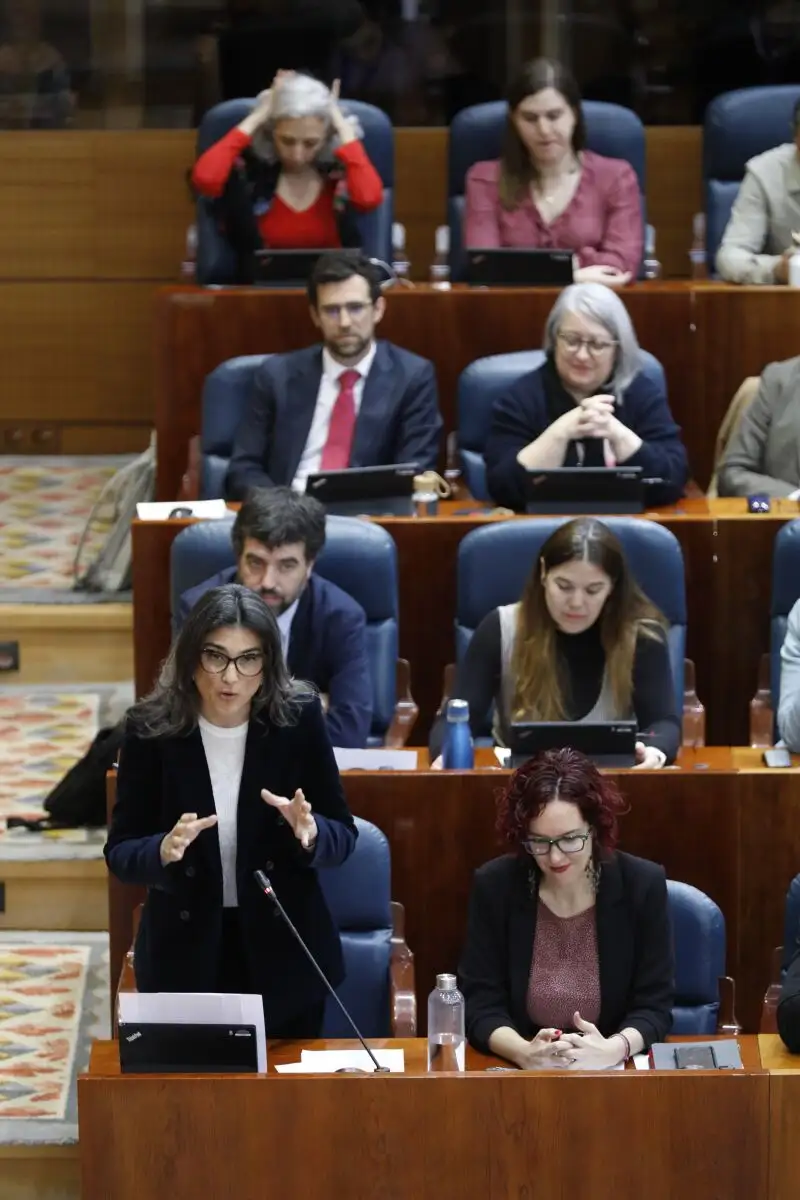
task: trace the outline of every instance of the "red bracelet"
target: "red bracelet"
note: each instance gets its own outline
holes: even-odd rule
[[[614,1035],[622,1039],[625,1047],[625,1055],[622,1061],[626,1062],[632,1057],[631,1046],[630,1042],[626,1034],[621,1031]]]

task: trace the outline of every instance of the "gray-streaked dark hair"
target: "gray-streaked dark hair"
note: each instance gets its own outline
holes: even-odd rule
[[[544,337],[544,350],[554,355],[556,338],[565,313],[576,313],[602,325],[617,343],[613,374],[610,381],[610,386],[614,392],[622,392],[628,387],[642,367],[642,355],[630,317],[624,303],[614,291],[603,284],[589,282],[570,285],[560,293],[547,319]]]
[[[273,726],[286,726],[296,723],[298,707],[317,693],[313,685],[290,678],[283,656],[280,634],[276,620],[269,608],[254,591],[237,584],[230,584],[209,590],[193,607],[162,666],[158,681],[151,693],[129,709],[128,719],[138,736],[148,738],[187,736],[197,726],[200,704],[194,676],[200,664],[202,650],[212,632],[223,627],[241,627],[256,633],[264,658],[261,684],[252,701],[251,717],[261,712]]]
[[[252,140],[252,151],[264,162],[273,163],[279,160],[272,135],[276,125],[284,120],[312,117],[324,120],[326,128],[326,137],[315,159],[316,163],[324,167],[331,167],[336,161],[334,152],[340,145],[340,139],[331,125],[330,109],[332,98],[331,90],[324,83],[310,75],[298,73],[280,84],[274,95],[269,119],[262,128],[257,131]],[[358,139],[363,139],[363,130],[355,117],[347,117]]]

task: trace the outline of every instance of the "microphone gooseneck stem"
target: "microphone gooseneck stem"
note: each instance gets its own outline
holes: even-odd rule
[[[308,960],[345,1017],[373,1064],[375,1073],[389,1073],[389,1068],[381,1066],[356,1025],[353,1019],[288,915],[276,894],[267,875],[261,870],[255,870],[254,876],[259,888],[273,903],[282,919],[304,952]]]

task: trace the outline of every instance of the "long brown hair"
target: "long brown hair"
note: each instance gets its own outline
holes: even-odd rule
[[[588,562],[605,572],[613,585],[598,620],[601,641],[606,657],[606,669],[616,710],[623,715],[630,710],[633,687],[633,666],[638,634],[657,638],[665,636],[668,624],[662,613],[649,601],[633,578],[619,540],[604,524],[593,518],[582,518],[562,524],[545,542],[528,579],[519,606],[512,669],[512,719],[534,716],[540,720],[563,720],[566,716],[556,648],[557,627],[549,611],[545,598],[543,576],[563,564],[575,561]]]
[[[562,64],[548,58],[538,58],[525,64],[507,91],[508,114],[501,152],[498,188],[501,205],[508,210],[516,208],[522,200],[528,187],[536,179],[536,169],[514,123],[514,114],[518,106],[525,98],[551,87],[562,95],[572,110],[576,121],[571,145],[575,154],[584,148],[586,141],[585,119],[582,112],[580,91],[574,77]]]

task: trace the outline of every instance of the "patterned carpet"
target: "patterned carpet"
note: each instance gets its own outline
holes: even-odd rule
[[[35,817],[42,815],[42,801],[66,772],[85,752],[99,728],[100,696],[95,692],[68,692],[59,690],[50,692],[0,694],[0,821],[4,821],[10,816]]]
[[[92,1040],[110,1037],[108,994],[108,934],[0,932],[0,1144],[69,1142],[77,1140],[76,1077],[87,1066]]]
[[[53,598],[47,593],[68,593],[72,587],[74,558],[81,534],[95,502],[103,486],[119,467],[130,460],[130,456],[78,457],[73,458],[55,457],[1,456],[0,461],[0,600],[17,601],[29,599],[45,603]],[[101,544],[105,527],[99,522],[91,543],[94,548]]]

